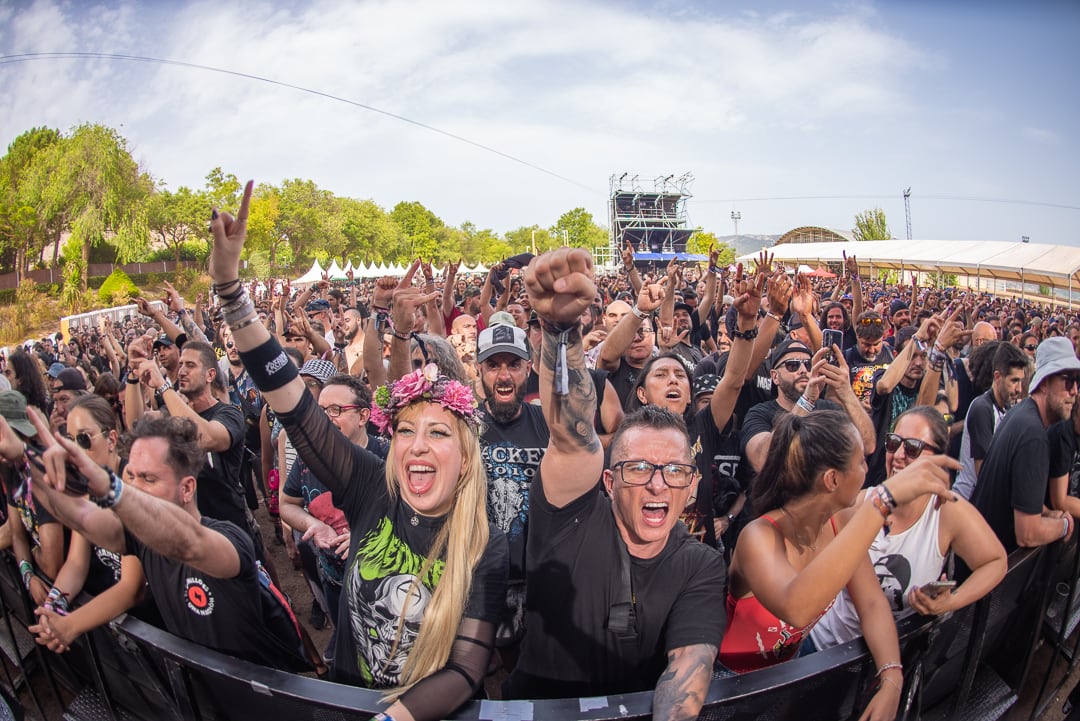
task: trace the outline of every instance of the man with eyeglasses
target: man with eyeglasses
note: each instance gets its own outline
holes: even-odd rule
[[[695,718],[701,709],[726,620],[723,603],[726,567],[719,552],[693,539],[678,518],[697,488],[697,473],[683,419],[652,405],[626,417],[612,442],[610,469],[604,470],[604,454],[592,422],[596,409],[596,391],[586,369],[578,318],[596,295],[591,256],[582,249],[562,248],[534,259],[525,272],[525,284],[544,331],[540,360],[541,400],[551,440],[531,489],[526,571],[527,579],[526,634],[519,663],[503,688],[508,698],[588,697],[654,689],[652,714],[656,718]],[[601,495],[597,480],[603,483],[608,495]]]
[[[870,310],[859,315],[854,324],[855,344],[844,351],[844,358],[849,368],[851,383],[856,395],[869,413],[873,374],[893,363],[894,357],[891,347],[884,343],[885,325],[884,320],[878,312]]]
[[[298,544],[309,543],[317,563],[317,578],[308,579],[320,585],[330,620],[337,622],[344,567],[344,556],[348,550],[350,538],[348,523],[343,512],[333,504],[333,496],[324,483],[315,476],[299,455],[292,465],[281,493],[280,518],[300,536]],[[312,360],[305,363],[301,370],[301,377],[307,382],[312,381],[314,385],[309,387],[317,402],[340,432],[354,444],[366,448],[385,460],[389,447],[385,441],[367,434],[366,425],[370,416],[371,394],[367,385],[354,376],[335,375],[333,364],[328,361]],[[333,636],[324,658],[332,660],[334,653]]]
[[[846,412],[863,439],[867,454],[873,450],[875,437],[872,425],[850,385],[848,371],[841,360],[834,364],[827,361],[827,348],[812,356],[809,348],[800,341],[789,338],[774,348],[770,357],[770,375],[774,386],[778,392],[777,398],[753,406],[748,412],[741,431],[742,454],[756,473],[763,466],[770,442],[776,417],[783,413],[808,414],[816,410],[838,410]],[[820,397],[825,387],[831,389],[831,400]]]
[[[1051,449],[1047,427],[1070,417],[1077,398],[1080,363],[1070,342],[1064,338],[1051,338],[1041,343],[1037,352],[1035,372],[1030,384],[1029,396],[1011,409],[999,425],[979,473],[971,501],[994,530],[1008,553],[1018,548],[1045,545],[1071,536],[1074,526],[1072,516],[1066,511],[1048,509],[1046,505],[1050,464]]]

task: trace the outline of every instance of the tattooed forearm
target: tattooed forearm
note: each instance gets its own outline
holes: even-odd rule
[[[675,649],[668,654],[668,665],[658,681],[653,697],[653,720],[661,719],[693,721],[699,714],[704,702],[711,678],[712,667],[717,653],[717,647],[709,644],[701,644]]]
[[[566,349],[566,361],[568,373],[568,395],[559,395],[553,392],[555,367],[559,351],[559,334],[545,328],[543,332],[543,341],[539,372],[541,380],[541,400],[547,422],[554,438],[559,441],[590,452],[600,450],[601,446],[593,424],[597,406],[597,393],[591,377],[586,368],[580,330],[574,329],[568,335]]]

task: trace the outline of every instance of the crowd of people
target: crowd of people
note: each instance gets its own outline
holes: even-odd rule
[[[213,212],[212,292],[189,303],[167,283],[164,309],[139,299],[140,315],[29,342],[0,355],[0,470],[8,515],[0,541],[12,549],[38,614],[37,641],[62,654],[82,634],[127,610],[193,641],[249,661],[384,691],[383,718],[404,721],[442,718],[501,679],[502,698],[594,696],[653,689],[655,718],[694,717],[714,677],[750,672],[863,636],[877,667],[877,684],[864,718],[893,719],[904,681],[894,617],[942,614],[976,602],[1001,582],[1011,550],[1069,539],[1080,511],[1080,409],[1078,404],[1080,318],[1072,311],[984,293],[865,279],[852,256],[833,280],[791,274],[764,254],[747,267],[719,267],[716,251],[701,265],[640,266],[627,247],[619,271],[601,272],[584,249],[516,256],[475,278],[416,259],[402,278],[318,283],[296,290],[282,279],[240,279],[250,185],[237,215]],[[279,585],[282,573],[300,573],[335,629],[327,648],[316,648]],[[284,544],[300,569],[272,567],[266,544]],[[271,539],[254,519],[261,504],[274,520]]]

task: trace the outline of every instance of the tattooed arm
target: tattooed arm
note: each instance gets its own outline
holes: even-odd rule
[[[593,424],[597,403],[596,389],[586,368],[579,323],[580,314],[594,300],[596,289],[592,276],[591,256],[584,250],[563,248],[535,258],[527,269],[525,280],[532,306],[542,320],[544,336],[539,366],[541,406],[550,432],[549,446],[541,463],[544,496],[554,507],[562,507],[596,486],[603,469],[603,451]],[[567,386],[565,395],[556,392],[556,366],[560,351],[560,328],[567,328],[565,350]]]
[[[668,653],[668,665],[658,680],[653,699],[653,719],[684,719],[692,721],[697,718],[703,705],[710,682],[713,664],[717,654],[717,646],[709,644],[697,644],[674,649]]]

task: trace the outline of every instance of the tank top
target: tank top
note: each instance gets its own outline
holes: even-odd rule
[[[899,616],[909,609],[907,597],[909,589],[938,579],[943,569],[945,558],[940,551],[939,529],[941,513],[931,497],[917,522],[903,532],[886,534],[884,527],[876,536],[869,550],[871,562],[894,616]],[[848,642],[862,635],[860,621],[853,602],[845,588],[838,596],[831,609],[813,630],[812,637],[816,648],[822,649]]]
[[[794,657],[813,627],[827,612],[832,603],[813,621],[805,626],[798,627],[788,624],[766,609],[754,595],[736,599],[728,590],[725,604],[729,623],[722,640],[718,660],[729,669],[740,674],[781,663]],[[776,528],[776,522],[767,516],[762,516]],[[833,522],[834,534],[836,529]]]

